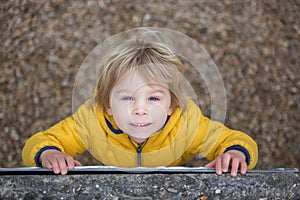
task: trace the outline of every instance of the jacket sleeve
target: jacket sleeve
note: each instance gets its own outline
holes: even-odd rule
[[[200,123],[198,131],[202,132],[205,136],[205,137],[199,151],[200,155],[205,157],[211,160],[215,159],[218,156],[225,152],[232,147],[236,147],[239,146],[246,150],[249,155],[250,159],[249,160],[248,169],[254,168],[257,162],[258,158],[258,148],[256,142],[248,135],[240,131],[230,129],[219,122],[213,121],[202,115],[200,121]]]
[[[77,131],[73,116],[71,116],[61,121],[47,130],[36,134],[30,137],[26,142],[22,152],[22,158],[25,166],[36,166],[35,159],[36,156],[40,150],[46,147],[55,147],[61,151],[73,157],[80,153],[84,152],[86,149],[82,142],[82,141]]]

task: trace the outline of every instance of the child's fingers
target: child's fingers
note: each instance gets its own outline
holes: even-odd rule
[[[67,169],[74,169],[76,165],[77,166],[82,166],[82,164],[78,161],[74,159],[70,156],[68,156],[67,158],[66,156]]]
[[[221,175],[222,173],[222,157],[218,157],[216,160],[216,164],[215,169],[216,167],[216,173],[217,175]]]
[[[60,173],[63,175],[67,174],[68,169],[74,169],[74,159],[70,156],[67,155],[63,157],[59,157],[58,160],[59,165],[60,169]]]
[[[49,160],[44,160],[42,163],[42,165],[43,167],[48,169],[52,169],[52,165]]]
[[[221,158],[222,158],[222,172],[227,172],[230,164],[231,158],[232,157],[228,154],[223,154]]]
[[[60,174],[59,173],[63,174],[63,175],[67,173],[67,167],[65,157],[59,156],[54,156],[53,158],[49,159],[50,164],[51,162],[53,172],[56,174]]]
[[[75,160],[74,161],[74,165],[77,166],[82,166],[82,165],[79,161]]]
[[[53,151],[49,150],[50,151],[44,153],[42,161],[42,166],[45,168],[52,169],[55,174],[57,174],[61,173],[62,175],[67,174],[68,169],[74,169],[75,166],[81,166],[81,164],[79,161],[75,160],[70,156],[61,152],[57,151]]]
[[[247,169],[247,165],[246,161],[242,161],[241,164],[241,171],[240,169],[241,174],[246,174]]]
[[[206,168],[215,168],[215,166],[216,160],[214,160],[210,162],[205,165]]]
[[[216,158],[216,159],[205,165],[205,167],[210,168],[215,168],[216,170],[216,174],[221,175],[222,173],[222,159],[219,157]]]
[[[231,164],[231,176],[236,176],[237,174],[237,172],[239,168],[240,164],[240,160],[238,159],[232,159]]]
[[[230,153],[225,153],[217,157],[216,159],[205,165],[205,167],[210,168],[214,168],[216,169],[216,173],[217,175],[221,175],[223,172],[227,172],[231,165],[231,176],[236,176],[239,168],[241,173],[241,174],[245,174],[247,170],[247,164],[243,158],[244,157],[236,156],[231,156],[233,155],[231,154],[235,152],[233,151]]]
[[[53,172],[56,174],[59,174],[61,172],[59,162],[56,158],[54,159],[49,160],[50,164],[51,162]]]
[[[69,169],[74,169],[75,164],[74,163],[74,159],[72,157],[68,156],[65,157],[66,167]]]
[[[58,162],[56,159],[44,159],[42,163],[42,165],[43,167],[48,169],[52,169],[55,174],[59,174],[61,170],[60,169]]]

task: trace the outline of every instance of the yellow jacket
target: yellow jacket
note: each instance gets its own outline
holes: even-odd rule
[[[203,115],[198,106],[189,100],[186,110],[184,112],[179,108],[171,115],[163,128],[149,138],[143,147],[138,147],[138,145],[129,139],[128,135],[119,130],[112,117],[108,115],[100,108],[91,102],[87,102],[81,106],[75,114],[61,121],[46,131],[40,132],[28,139],[23,149],[22,155],[25,166],[33,166],[37,165],[37,159],[42,151],[48,148],[56,148],[65,153],[74,157],[78,154],[88,150],[94,158],[106,165],[125,167],[129,167],[144,166],[148,167],[165,166],[174,166],[182,164],[196,154],[211,160],[230,149],[238,149],[244,152],[248,161],[248,169],[252,168],[256,165],[258,156],[258,150],[255,141],[250,137],[242,132],[230,129],[218,122],[212,121]]]

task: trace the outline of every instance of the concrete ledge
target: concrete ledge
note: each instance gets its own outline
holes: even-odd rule
[[[100,174],[56,175],[0,175],[0,199],[300,199],[300,181],[298,173],[249,173],[246,175],[239,175],[236,177],[231,177],[228,173],[218,176],[213,173],[161,174]]]

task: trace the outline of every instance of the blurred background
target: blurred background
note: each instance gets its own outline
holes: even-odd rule
[[[299,111],[300,95],[300,73],[299,69],[300,59],[300,3],[296,0],[252,0],[238,1],[200,0],[195,1],[175,0],[157,1],[105,0],[94,1],[52,0],[46,1],[26,0],[7,0],[0,3],[0,100],[0,167],[23,167],[21,151],[27,138],[39,131],[46,129],[72,113],[72,91],[76,73],[84,59],[95,46],[109,36],[137,27],[160,27],[179,31],[194,39],[206,49],[220,70],[225,85],[227,97],[227,114],[225,124],[231,128],[242,130],[254,138],[259,145],[259,160],[256,169],[268,169],[281,167],[292,168],[300,168],[300,115]],[[77,158],[85,165],[95,165],[99,164],[86,153]],[[201,108],[205,114],[209,115],[209,97],[203,97]],[[201,160],[195,158],[189,165],[202,165]]]

